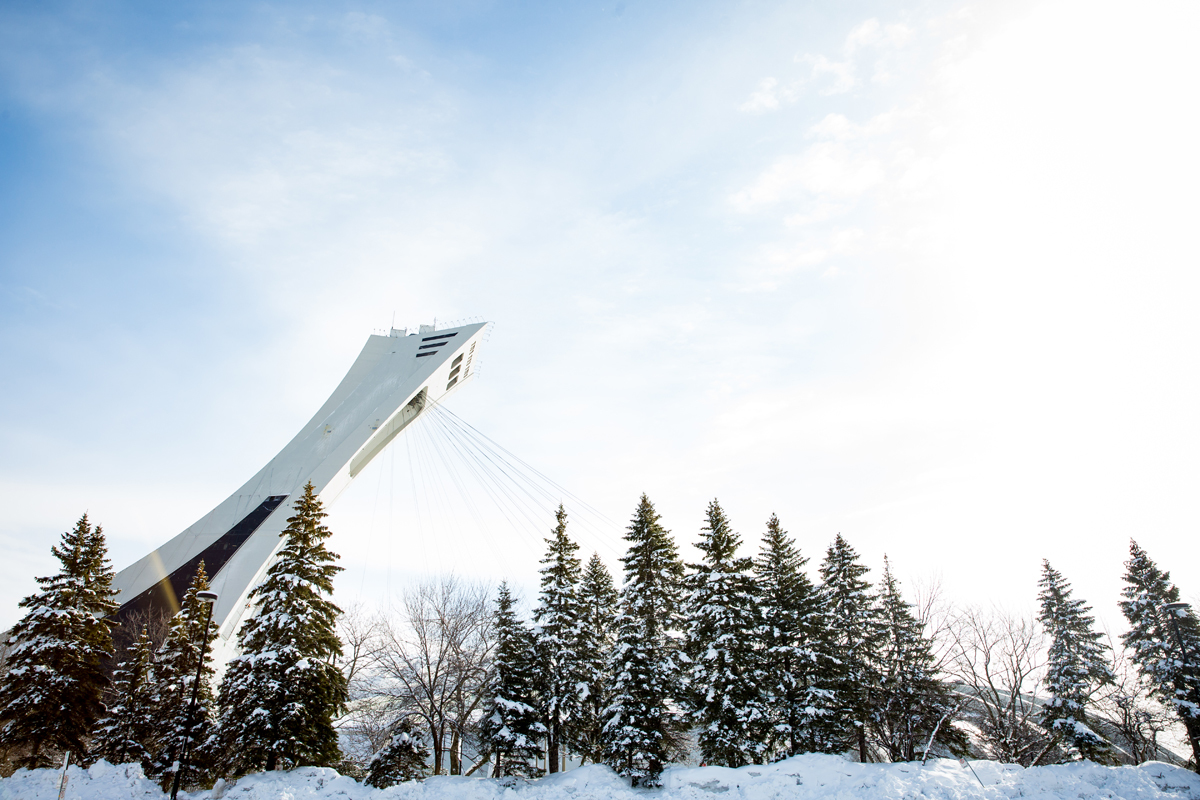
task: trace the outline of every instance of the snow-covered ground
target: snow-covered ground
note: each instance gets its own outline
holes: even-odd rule
[[[976,774],[952,760],[894,764],[856,764],[834,756],[804,755],[768,766],[731,769],[717,767],[675,768],[664,773],[664,789],[651,791],[633,790],[606,767],[590,766],[542,779],[518,782],[456,777],[438,777],[376,791],[328,769],[314,768],[247,776],[232,786],[189,794],[190,800],[309,800],[594,800],[775,800],[814,800],[818,798],[849,800],[1007,798],[1037,798],[1041,800],[1200,798],[1200,775],[1158,761],[1135,767],[1110,768],[1087,764],[1031,768],[981,761],[970,762]],[[87,770],[71,766],[66,797],[70,800],[161,800],[163,793],[134,766],[114,767],[102,761]],[[0,782],[0,800],[57,800],[59,772],[53,770],[21,771]]]

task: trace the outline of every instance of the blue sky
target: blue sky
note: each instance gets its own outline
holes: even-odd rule
[[[681,542],[694,540],[707,500],[719,496],[751,547],[773,510],[814,560],[840,531],[879,569],[885,552],[910,583],[938,573],[959,601],[1032,604],[1040,559],[1050,558],[1111,623],[1127,541],[1134,536],[1200,601],[1193,492],[1200,473],[1197,389],[1196,103],[1195,7],[1185,3],[686,3],[480,4],[4,4],[0,9],[0,369],[6,377],[0,443],[0,626],[13,622],[34,575],[53,570],[48,546],[85,510],[105,525],[118,568],[189,525],[272,457],[321,403],[374,329],[482,317],[496,322],[480,378],[454,397],[450,408],[618,522],[647,491]],[[338,500],[332,519],[348,570],[340,593],[373,602],[414,575],[444,569],[529,584],[538,548],[513,541],[509,558],[479,564],[464,556],[500,534],[427,521],[419,556],[400,496],[408,480],[395,451]]]

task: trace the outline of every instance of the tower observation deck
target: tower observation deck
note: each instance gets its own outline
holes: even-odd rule
[[[218,598],[212,619],[218,628],[217,657],[231,652],[242,617],[249,610],[248,593],[260,581],[283,541],[280,535],[303,487],[310,481],[327,507],[370,462],[424,411],[472,378],[486,322],[439,330],[423,325],[416,334],[393,328],[388,336],[372,335],[332,395],[293,439],[241,488],[185,530],[116,575],[112,587],[118,591],[118,621],[132,621],[156,612],[175,613],[202,560]]]

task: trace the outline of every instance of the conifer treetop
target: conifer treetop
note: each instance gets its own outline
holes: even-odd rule
[[[620,559],[625,567],[625,584],[632,582],[654,585],[675,581],[682,576],[683,568],[677,557],[677,548],[668,530],[661,525],[661,519],[647,495],[642,494],[624,539],[630,543],[627,554]]]
[[[688,564],[689,568],[701,573],[717,570],[737,572],[748,570],[752,564],[752,558],[738,558],[737,551],[741,543],[741,537],[733,530],[729,519],[715,498],[707,505],[705,523],[701,530],[701,537],[695,546],[705,555],[701,564]]]
[[[343,650],[335,626],[340,610],[330,599],[333,576],[342,569],[334,563],[338,556],[324,546],[331,532],[320,522],[326,515],[310,481],[294,504],[295,512],[280,535],[286,539],[264,580],[249,595],[257,607],[255,616],[244,622],[238,636],[241,653],[231,661],[220,688],[220,721],[216,738],[231,771],[299,764],[332,765],[341,757],[332,718],[347,700],[346,678],[335,664]]]
[[[543,589],[549,585],[561,583],[564,577],[570,577],[571,571],[565,575],[560,574],[561,568],[565,566],[569,571],[574,564],[574,576],[578,578],[579,560],[576,554],[580,547],[569,538],[567,531],[568,516],[561,502],[555,512],[556,524],[551,537],[544,540],[548,547],[546,556],[539,562],[545,566],[541,569]]]
[[[27,767],[50,765],[52,749],[82,753],[93,725],[103,712],[101,693],[108,683],[104,665],[113,652],[110,614],[117,609],[111,585],[113,574],[107,558],[103,533],[99,526],[92,526],[86,514],[50,549],[62,566],[56,575],[36,578],[41,590],[19,602],[27,613],[10,631],[6,673],[0,681],[0,746],[28,746],[30,755],[21,762]]]
[[[1100,632],[1094,630],[1095,621],[1083,599],[1073,599],[1070,583],[1044,559],[1042,575],[1039,581],[1040,621],[1050,638],[1044,682],[1048,693],[1042,717],[1043,724],[1063,743],[1068,759],[1111,761],[1110,748],[1104,738],[1090,727],[1087,720],[1087,707],[1097,686],[1113,681],[1107,647]]]
[[[1131,541],[1130,558],[1126,563],[1125,587],[1120,605],[1123,614],[1130,623],[1130,629],[1120,637],[1131,651],[1141,673],[1150,683],[1156,695],[1174,708],[1187,731],[1195,762],[1200,765],[1200,656],[1200,621],[1192,609],[1167,610],[1167,605],[1179,602],[1180,590],[1171,582],[1169,573],[1160,569],[1135,541]]]

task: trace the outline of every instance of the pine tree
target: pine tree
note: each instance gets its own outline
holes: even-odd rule
[[[484,717],[481,723],[481,736],[486,751],[495,756],[496,764],[492,777],[533,775],[534,767],[529,763],[541,753],[539,741],[546,731],[538,716],[534,688],[536,681],[534,658],[535,645],[532,633],[518,617],[514,609],[515,601],[506,583],[502,583],[498,591],[495,624],[496,647],[493,677]]]
[[[411,719],[405,717],[397,724],[384,748],[373,757],[368,767],[365,783],[379,789],[383,789],[401,782],[418,780],[427,776],[429,751],[417,733]]]
[[[630,778],[635,786],[656,787],[663,767],[680,749],[681,722],[675,709],[680,696],[680,665],[672,633],[677,629],[683,568],[670,535],[660,524],[660,518],[647,496],[643,494],[625,538],[631,545],[623,558],[624,580],[620,595],[620,611],[616,622],[617,634],[610,667],[614,677],[603,732],[605,761],[621,775]]]
[[[204,748],[196,745],[198,737],[211,726],[213,703],[212,680],[215,672],[212,663],[211,645],[217,636],[216,625],[208,625],[209,608],[196,594],[210,588],[202,560],[180,606],[180,610],[170,621],[167,634],[154,660],[153,677],[153,717],[158,732],[151,750],[151,763],[147,775],[164,777],[164,789],[172,784],[175,764],[183,760],[186,741],[190,774],[181,777],[185,784],[205,772],[207,766]],[[201,675],[196,707],[192,709],[191,700],[199,668]],[[204,654],[204,665],[200,665],[201,650]]]
[[[113,673],[112,688],[115,700],[105,717],[97,723],[92,744],[92,754],[113,764],[138,763],[148,772],[152,769],[151,753],[159,732],[154,710],[154,645],[148,626],[144,625],[138,638],[128,650],[126,660],[117,666]]]
[[[911,761],[923,756],[932,736],[936,733],[935,745],[957,755],[967,753],[968,742],[962,731],[952,725],[957,707],[949,688],[937,678],[932,644],[924,635],[924,626],[912,612],[912,607],[903,597],[885,556],[882,589],[878,605],[881,629],[879,664],[880,686],[874,697],[871,721],[876,740],[887,754],[890,761]]]
[[[690,660],[687,679],[691,722],[698,727],[698,744],[703,763],[732,767],[763,762],[769,723],[768,711],[761,700],[761,673],[756,645],[758,626],[755,613],[757,599],[749,572],[753,561],[736,555],[741,541],[715,498],[707,507],[706,519],[697,548],[703,553],[702,563],[693,565],[685,583],[689,592],[685,605],[685,648]]]
[[[331,719],[347,700],[346,678],[334,663],[342,648],[335,628],[340,609],[327,598],[333,592],[332,577],[342,569],[333,563],[338,557],[323,544],[330,532],[321,521],[326,515],[310,481],[295,504],[295,512],[281,535],[286,541],[262,582],[251,591],[250,599],[257,604],[257,613],[242,626],[238,635],[240,654],[231,661],[219,688],[218,744],[231,773],[298,765],[328,766],[340,759],[337,735]]]
[[[870,570],[861,564],[857,553],[839,533],[819,568],[827,629],[830,633],[829,644],[833,658],[831,670],[818,676],[818,686],[828,691],[834,705],[824,711],[822,722],[828,724],[821,738],[840,742],[840,750],[857,748],[860,760],[868,761],[866,729],[873,703],[872,692],[878,681],[877,660],[880,632],[871,585],[863,576]]]
[[[568,742],[567,730],[575,724],[580,708],[580,685],[583,679],[579,657],[581,614],[578,593],[581,568],[580,560],[575,554],[579,548],[567,535],[567,515],[561,503],[556,512],[556,525],[551,538],[546,540],[548,547],[546,556],[542,561],[539,605],[534,611],[539,669],[540,712],[547,731],[547,766],[550,773],[559,772],[560,748],[565,748]]]
[[[1175,711],[1184,725],[1191,744],[1193,768],[1200,772],[1200,623],[1192,609],[1167,609],[1167,604],[1179,603],[1180,591],[1171,581],[1169,573],[1161,571],[1136,542],[1131,542],[1131,557],[1126,563],[1125,587],[1120,607],[1131,628],[1121,637],[1156,696]]]
[[[771,715],[771,728],[768,742],[769,752],[788,758],[803,752],[831,750],[831,744],[818,739],[823,727],[817,713],[832,706],[832,698],[816,685],[816,676],[820,670],[831,671],[830,658],[823,647],[826,636],[820,594],[803,570],[808,559],[803,558],[775,514],[771,515],[755,567],[755,581],[759,598],[760,630],[758,635],[762,648],[762,698]]]
[[[578,658],[583,689],[578,717],[571,730],[573,747],[581,756],[583,763],[600,761],[602,757],[601,743],[605,708],[608,703],[608,688],[611,681],[608,659],[614,640],[614,629],[618,596],[611,575],[598,555],[594,553],[586,564],[580,583],[580,605],[581,621]]]
[[[113,573],[108,560],[101,526],[92,527],[85,513],[72,531],[65,533],[52,552],[62,565],[58,575],[36,579],[42,590],[18,604],[28,612],[12,629],[6,642],[8,671],[0,681],[0,748],[22,748],[28,753],[18,763],[31,768],[54,765],[56,751],[68,750],[84,756],[87,738],[97,719],[105,712],[100,698],[108,683],[105,666],[113,651],[109,614],[116,610],[111,585]]]
[[[1039,598],[1041,606],[1039,619],[1050,638],[1045,681],[1048,697],[1043,707],[1042,725],[1062,741],[1070,758],[1107,763],[1112,761],[1110,747],[1106,740],[1088,725],[1087,706],[1097,687],[1112,682],[1113,676],[1109,664],[1109,652],[1102,640],[1102,634],[1094,630],[1095,622],[1085,601],[1071,598],[1071,585],[1044,559]]]

